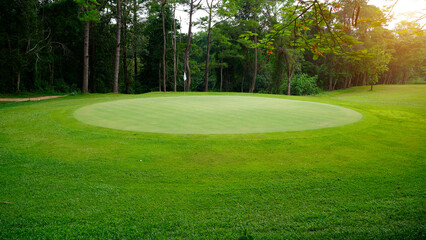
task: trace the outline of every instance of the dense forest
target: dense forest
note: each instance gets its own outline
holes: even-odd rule
[[[392,8],[380,9],[364,0],[346,0],[330,1],[308,0],[304,1],[286,0],[150,0],[2,0],[0,12],[0,93],[36,92],[91,93],[119,92],[124,93],[141,93],[153,91],[229,91],[303,95],[363,85],[388,84],[404,84],[410,82],[424,82],[426,78],[426,38],[423,27],[419,23],[403,21],[397,24],[394,30],[384,28],[392,15]],[[183,13],[189,20],[189,27],[184,29],[176,9],[186,9]],[[197,18],[193,15],[200,10],[206,12],[205,17]]]

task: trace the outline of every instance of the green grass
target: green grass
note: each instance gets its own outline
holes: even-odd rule
[[[224,134],[278,132],[309,130],[350,124],[360,120],[362,115],[355,111],[337,106],[319,103],[260,97],[226,96],[182,96],[178,97],[144,98],[107,102],[89,105],[76,110],[73,115],[80,121],[97,126],[132,131],[165,133],[182,134]]]
[[[238,239],[245,230],[256,239],[425,239],[426,155],[426,85],[411,86],[376,86],[374,91],[368,91],[368,87],[361,87],[310,97],[269,96],[274,98],[309,101],[336,105],[355,110],[364,116],[360,121],[344,126],[314,130],[281,133],[189,135],[132,132],[93,126],[79,121],[72,114],[81,107],[109,101],[142,98],[178,96],[183,94],[105,95],[74,96],[37,102],[0,103],[0,239]],[[193,96],[205,95],[193,92]]]

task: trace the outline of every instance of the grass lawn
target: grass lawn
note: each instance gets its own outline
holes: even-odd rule
[[[249,133],[280,132],[306,130],[345,125],[359,121],[363,115],[355,111],[338,106],[304,101],[297,101],[274,98],[237,96],[225,96],[189,96],[150,98],[142,98],[99,103],[80,108],[74,112],[74,116],[80,121],[97,126],[133,131],[182,134],[226,134]]]
[[[371,92],[368,87],[360,87],[309,97],[292,97],[255,94],[255,96],[325,103],[351,109],[362,114],[362,120],[343,126],[293,132],[238,134],[170,134],[127,131],[90,125],[77,120],[78,112],[88,107],[105,106],[105,102],[117,100],[141,101],[165,100],[184,95],[180,93],[133,95],[101,95],[73,96],[36,102],[0,103],[0,239],[64,239],[238,239],[245,231],[256,239],[426,239],[426,85],[404,86],[378,86]],[[224,94],[212,93],[210,97],[254,96],[247,94]],[[202,93],[191,93],[190,97],[206,96]],[[158,114],[166,114],[160,106]]]

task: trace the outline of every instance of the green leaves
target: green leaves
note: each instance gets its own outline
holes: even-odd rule
[[[99,21],[99,15],[100,11],[97,8],[98,5],[101,5],[95,0],[75,0],[73,1],[80,5],[82,9],[82,13],[79,15],[79,19],[82,21],[86,22],[87,21]]]
[[[83,12],[79,17],[80,20],[85,22],[88,21],[99,21],[99,11],[97,10],[91,10],[89,11]]]
[[[259,42],[260,43],[256,44],[251,40],[251,37],[258,36],[258,34],[250,31],[246,31],[246,33],[240,35],[240,39],[238,39],[238,43],[239,42],[244,45],[250,48],[254,48],[261,47],[263,44]]]
[[[75,2],[84,8],[88,10],[93,10],[97,6],[100,4],[95,0],[74,0],[74,2]]]

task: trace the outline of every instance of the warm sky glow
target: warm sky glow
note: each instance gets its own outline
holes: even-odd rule
[[[395,6],[392,12],[394,19],[391,23],[390,21],[388,28],[393,29],[396,24],[397,23],[403,20],[413,21],[419,19],[423,15],[424,19],[420,20],[421,25],[426,24],[426,0],[398,0],[398,2]],[[188,14],[182,10],[188,8],[181,5],[177,8],[176,15],[177,19],[181,18],[182,22],[182,32],[186,33],[188,28]],[[386,6],[390,6],[394,4],[396,0],[368,0],[369,4],[377,6],[383,10]],[[200,10],[195,13],[194,20],[207,15],[206,11]],[[201,30],[198,27],[194,27],[193,31],[197,31]]]
[[[414,21],[420,19],[422,15],[424,18],[419,21],[422,25],[426,24],[426,0],[399,0],[393,9],[392,13],[394,17],[394,19],[389,25],[390,28],[393,28],[396,23],[403,20]],[[383,9],[384,7],[393,5],[396,0],[369,0],[369,4],[378,6],[378,7]]]

